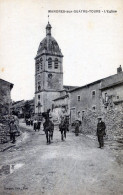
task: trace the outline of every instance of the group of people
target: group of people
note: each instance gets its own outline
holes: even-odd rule
[[[103,148],[104,146],[104,136],[106,136],[106,131],[105,133],[106,126],[104,122],[102,121],[102,117],[98,117],[97,129],[96,134],[96,135],[98,139],[99,144],[99,148]],[[81,124],[81,121],[77,120],[76,120],[74,124],[75,128],[75,135],[78,136],[79,134],[79,128]]]
[[[39,131],[41,127],[41,120],[39,120],[35,119],[33,122],[33,128],[36,132],[37,129]]]
[[[29,118],[27,119],[26,120],[26,125],[29,126],[33,126],[33,128],[36,132],[37,129],[39,131],[41,127],[41,119],[36,120],[38,119],[34,119],[30,118],[32,119]]]
[[[51,121],[51,117],[49,116],[49,112],[45,112],[47,113],[43,113],[42,115],[45,120],[45,122],[43,124],[43,129],[46,135],[46,140],[49,145],[53,139],[54,125],[55,124]],[[106,126],[104,122],[103,122],[101,117],[98,117],[97,130],[96,134],[98,139],[99,144],[99,148],[103,148],[104,144],[104,136],[106,135],[105,128],[106,130]],[[17,132],[19,132],[18,128],[19,124],[19,121],[17,117],[12,115],[9,118],[9,124],[10,132],[9,130],[10,136],[10,141],[11,139],[12,143],[15,143],[15,136]],[[62,140],[66,139],[66,134],[68,130],[69,132],[69,123],[66,116],[61,116],[61,119],[59,125],[59,130],[61,133],[61,140],[64,141]],[[37,130],[39,131],[41,127],[41,120],[34,119],[26,119],[26,125],[31,125],[35,131]],[[79,128],[81,124],[81,121],[77,120],[76,120],[74,124],[75,128],[75,135],[78,136],[79,134]]]
[[[51,142],[51,140],[53,140],[54,124],[51,120],[49,114],[50,113],[43,113],[43,117],[45,118],[45,122],[43,123],[44,131],[46,135],[46,140],[49,145]],[[98,117],[97,129],[97,133],[96,134],[98,138],[99,146],[99,148],[103,148],[104,144],[104,139],[103,139],[106,134],[105,130],[106,128],[106,126],[104,122],[103,122],[101,117]],[[69,131],[69,123],[66,117],[65,116],[61,116],[61,119],[59,125],[59,130],[61,133],[61,140],[64,141],[62,140],[66,139],[66,132]],[[76,119],[74,126],[75,124],[75,135],[78,136],[79,134],[79,128],[81,124],[81,121],[77,120]],[[41,121],[34,120],[33,125],[34,123],[34,130],[38,129],[38,130],[40,129]]]
[[[44,113],[43,116],[45,118],[45,122],[43,123],[44,131],[46,135],[46,140],[49,145],[51,142],[52,139],[53,141],[54,124],[51,120],[50,118],[51,118],[49,115],[49,113]],[[69,124],[67,118],[64,116],[62,116],[61,119],[59,126],[59,130],[61,133],[61,139],[63,142],[64,138],[66,138],[66,132],[69,131]]]
[[[98,117],[98,121],[97,126],[96,136],[97,136],[99,144],[99,148],[103,148],[104,146],[104,136],[106,136],[106,131],[105,133],[106,126],[104,122],[102,121],[102,117]],[[81,124],[81,121],[77,120],[76,119],[74,126],[75,124],[75,135],[78,136],[79,134],[79,128]]]
[[[29,118],[24,121],[26,121],[26,125],[29,126],[31,126],[29,125],[33,126],[33,119],[31,118]]]

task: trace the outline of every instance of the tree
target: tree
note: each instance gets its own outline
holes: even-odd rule
[[[26,101],[22,109],[24,114],[24,118],[30,118],[33,112],[33,108],[30,103],[29,101]]]

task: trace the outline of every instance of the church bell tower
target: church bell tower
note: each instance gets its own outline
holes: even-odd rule
[[[52,109],[53,99],[59,97],[61,89],[62,91],[63,89],[63,56],[60,49],[58,44],[56,40],[51,36],[51,28],[52,28],[49,22],[48,23],[46,27],[46,37],[41,41],[38,49],[37,54],[35,58],[35,113],[41,113],[47,111],[47,109]]]

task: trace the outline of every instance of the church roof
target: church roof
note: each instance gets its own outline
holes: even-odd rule
[[[48,53],[46,54],[58,55],[62,56],[61,49],[60,49],[58,44],[56,40],[51,36],[51,28],[52,28],[49,22],[46,27],[46,37],[40,42],[39,47],[37,52],[37,56],[38,56],[45,53],[45,54]]]

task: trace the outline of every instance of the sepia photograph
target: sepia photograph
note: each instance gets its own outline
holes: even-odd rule
[[[123,0],[99,0],[79,0],[73,1],[61,0],[0,0],[0,195],[123,195]]]

